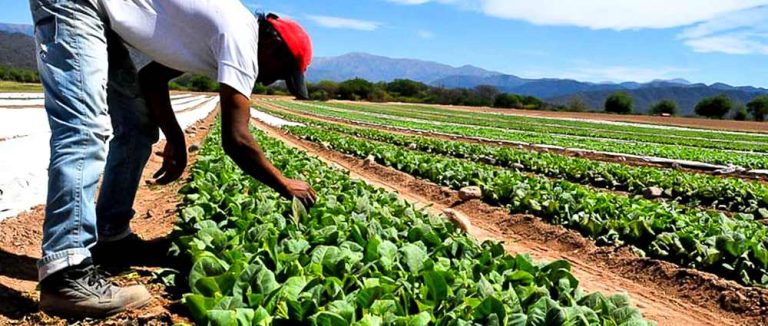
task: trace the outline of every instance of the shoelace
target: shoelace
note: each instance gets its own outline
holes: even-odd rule
[[[84,270],[86,274],[84,276],[87,285],[91,287],[102,295],[109,295],[111,290],[112,284],[107,278],[109,276],[106,272],[102,271],[96,266],[89,266]]]

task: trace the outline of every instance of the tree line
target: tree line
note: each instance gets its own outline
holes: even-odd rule
[[[405,79],[399,79],[389,82],[380,82],[374,83],[360,78],[356,78],[342,82],[324,81],[316,83],[310,83],[308,87],[311,99],[320,101],[324,101],[333,99],[358,101],[363,100],[377,102],[401,102],[469,106],[482,106],[504,108],[529,109],[542,109],[548,104],[536,97],[499,92],[494,86],[483,85],[472,88],[453,88],[435,87],[416,81]]]
[[[39,75],[37,71],[28,69],[0,66],[0,80],[5,81],[9,81],[23,83],[39,83],[40,81]]]
[[[713,96],[704,98],[695,106],[694,112],[699,116],[715,119],[723,119],[728,118],[741,121],[750,119],[762,122],[768,114],[768,95],[759,95],[746,104],[736,103],[723,94]],[[634,101],[631,95],[626,92],[617,92],[610,95],[606,100],[604,106],[604,112],[620,114],[631,114],[634,110]],[[652,106],[649,113],[653,115],[660,115],[664,114],[674,116],[679,114],[678,106],[676,102],[667,99],[659,101]]]
[[[536,97],[501,92],[493,86],[483,85],[472,88],[448,88],[431,86],[420,82],[406,79],[399,79],[389,82],[371,82],[359,77],[341,82],[323,81],[307,84],[311,99],[319,101],[338,100],[385,102],[397,102],[505,108],[537,110],[586,112],[592,110],[580,97],[574,97],[566,105],[554,105]],[[756,97],[746,105],[732,101],[728,96],[722,94],[702,99],[696,106],[695,113],[700,116],[717,119],[724,119],[765,121],[768,110],[768,95],[761,95]],[[170,82],[170,89],[177,90],[208,92],[217,92],[220,88],[216,81],[204,75],[186,74]],[[608,113],[629,114],[634,112],[634,100],[629,93],[621,91],[609,95],[604,104],[604,111]],[[5,67],[0,66],[0,80],[30,83],[40,83],[39,74],[35,70]],[[678,104],[672,100],[664,99],[651,106],[649,114],[674,116],[679,114]],[[253,89],[254,94],[275,95],[288,95],[288,91],[282,83],[268,87],[258,84]]]

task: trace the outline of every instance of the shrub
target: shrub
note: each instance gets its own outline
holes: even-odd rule
[[[605,104],[605,111],[609,113],[628,114],[632,113],[633,107],[633,100],[630,94],[623,92],[617,92],[607,97]]]
[[[668,114],[673,115],[678,115],[678,107],[677,103],[671,100],[662,100],[651,107],[650,113],[654,115]]]
[[[762,95],[755,98],[746,105],[748,109],[750,114],[751,114],[755,121],[761,121],[759,122],[765,121],[765,116],[768,115],[768,95]]]
[[[698,115],[709,118],[713,118],[722,119],[726,114],[732,110],[733,104],[731,100],[725,95],[721,94],[716,96],[704,98],[696,105],[695,112]]]

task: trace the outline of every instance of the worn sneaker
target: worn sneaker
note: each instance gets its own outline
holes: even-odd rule
[[[145,287],[139,286],[120,287],[113,284],[93,265],[87,264],[69,268],[50,276],[41,282],[40,306],[41,310],[49,314],[67,318],[102,318],[128,310],[140,308],[148,304],[152,297]]]
[[[168,267],[172,267],[176,260],[169,256],[168,252],[171,246],[171,241],[164,238],[154,240],[146,241],[135,234],[132,234],[120,240],[109,242],[98,242],[95,246],[90,249],[94,263],[109,268],[116,268],[133,266]]]

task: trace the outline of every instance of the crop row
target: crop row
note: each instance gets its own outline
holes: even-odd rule
[[[369,128],[352,127],[305,118],[268,109],[269,113],[291,120],[355,136],[427,152],[480,161],[504,167],[527,171],[553,178],[562,179],[591,186],[629,192],[638,195],[642,194],[650,187],[661,187],[663,197],[692,206],[704,205],[711,208],[751,214],[760,219],[768,219],[768,187],[763,183],[734,178],[724,178],[703,174],[689,173],[672,169],[661,169],[646,167],[639,167],[616,163],[603,162],[555,154],[529,151],[505,147],[444,140],[420,136],[400,135]]]
[[[493,113],[488,113],[475,111],[470,114],[478,114],[485,117],[494,117],[501,116],[507,119],[516,119],[520,118],[522,122],[535,124],[571,127],[582,129],[589,129],[604,130],[625,133],[633,133],[650,134],[662,132],[678,137],[697,138],[709,138],[764,143],[768,143],[768,134],[706,129],[698,129],[687,127],[677,127],[673,126],[633,123],[627,123],[603,121],[593,121],[577,119],[539,117],[531,116],[525,116],[517,114]],[[400,104],[396,106],[400,106],[405,108],[416,107],[440,112],[451,109],[442,106],[407,104]]]
[[[513,213],[531,213],[553,223],[577,230],[603,244],[630,244],[648,255],[684,266],[711,272],[748,285],[768,285],[768,236],[766,228],[747,214],[737,214],[730,218],[721,213],[690,209],[671,204],[624,196],[608,192],[595,191],[587,187],[566,181],[528,176],[517,171],[465,160],[405,149],[398,146],[358,139],[341,133],[305,127],[287,127],[289,131],[307,140],[324,143],[336,150],[359,157],[373,157],[378,162],[418,177],[455,189],[471,185],[481,187],[484,199],[489,203],[507,205]]]
[[[311,181],[319,195],[317,205],[308,211],[297,201],[290,202],[239,171],[218,146],[220,136],[218,128],[209,137],[192,172],[193,180],[183,190],[186,195],[178,227],[184,235],[177,242],[180,249],[191,256],[194,263],[189,275],[190,293],[183,298],[196,323],[219,325],[491,325],[649,325],[623,295],[582,294],[566,260],[539,265],[524,255],[510,256],[498,242],[479,243],[462,233],[451,223],[416,209],[396,195],[349,178],[348,173],[330,167],[259,132],[254,133],[270,160],[288,176]]]
[[[456,124],[395,117],[375,116],[367,113],[344,110],[320,105],[277,101],[280,106],[293,110],[312,114],[380,125],[411,129],[429,132],[440,132],[465,137],[478,137],[488,139],[521,142],[532,144],[542,144],[581,149],[676,159],[694,161],[715,164],[732,164],[755,169],[763,169],[768,168],[768,156],[760,154],[740,153],[701,148],[693,148],[684,146],[617,142],[583,138],[565,138],[544,134],[535,134],[511,132],[498,128],[471,126],[464,126]]]
[[[371,112],[393,116],[447,122],[453,122],[460,121],[461,124],[478,126],[502,128],[521,131],[595,138],[613,139],[640,142],[720,149],[763,152],[768,152],[768,137],[762,136],[755,140],[731,139],[736,137],[721,138],[717,133],[711,133],[694,137],[678,135],[668,130],[657,129],[652,132],[633,132],[571,126],[564,125],[552,119],[549,123],[535,122],[535,118],[473,112],[464,112],[434,107],[420,106],[412,106],[334,103],[324,104],[333,107],[363,112]]]

